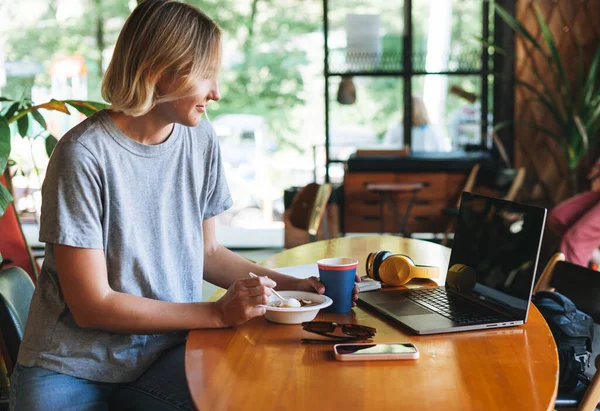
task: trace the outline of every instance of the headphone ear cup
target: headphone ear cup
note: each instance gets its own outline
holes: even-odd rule
[[[378,281],[382,281],[380,274],[380,267],[384,260],[385,260],[390,256],[393,254],[389,251],[383,250],[380,251],[376,252],[373,257],[372,274],[374,275],[370,278],[372,278]]]
[[[365,264],[365,271],[368,277],[372,279],[375,279],[374,272],[374,258],[376,254],[376,252],[372,252],[368,254]]]
[[[365,261],[365,272],[368,277],[372,278],[372,274],[370,269],[372,265],[373,253],[369,253]]]
[[[410,257],[403,255],[392,255],[385,260],[381,265],[379,269],[379,275],[384,283],[394,286],[398,286],[406,284],[412,277],[412,271],[415,266],[414,262]]]
[[[457,289],[462,292],[471,292],[476,284],[476,271],[472,267],[461,264],[454,264],[449,269],[447,273],[447,279],[446,281],[448,285]]]

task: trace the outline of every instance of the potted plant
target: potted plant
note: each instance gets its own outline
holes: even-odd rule
[[[87,116],[108,106],[104,103],[76,100],[65,100],[61,101],[53,99],[43,104],[33,105],[32,101],[28,99],[16,100],[4,97],[0,97],[0,102],[5,109],[0,110],[0,175],[4,174],[7,165],[11,150],[11,137],[14,131],[18,131],[19,135],[24,138],[45,138],[46,153],[50,156],[58,140],[48,132],[45,120],[40,111],[41,109],[62,112],[66,114],[70,114],[68,105]],[[0,218],[12,200],[10,192],[0,183]],[[30,126],[33,121],[37,122],[42,127],[42,132],[32,136],[29,134],[31,129]],[[9,125],[16,123],[16,128]]]
[[[570,190],[572,194],[578,193],[577,174],[578,166],[590,148],[596,147],[600,141],[600,87],[597,80],[600,63],[600,44],[597,48],[587,71],[585,73],[582,46],[575,35],[579,55],[576,61],[577,77],[575,83],[570,83],[566,75],[564,62],[560,55],[554,38],[538,7],[534,5],[537,22],[543,41],[541,42],[514,17],[504,9],[496,4],[495,9],[498,16],[519,36],[532,46],[535,51],[541,54],[545,63],[541,70],[549,70],[551,81],[545,81],[540,74],[539,68],[530,65],[526,66],[535,80],[535,84],[517,79],[516,84],[523,86],[533,94],[533,101],[541,105],[547,114],[541,122],[518,122],[521,124],[532,127],[554,140],[562,151],[569,169],[570,181]],[[504,51],[492,45],[497,52],[505,53]],[[496,126],[500,128],[512,122],[507,122]]]

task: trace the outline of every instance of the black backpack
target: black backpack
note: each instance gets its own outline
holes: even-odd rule
[[[559,393],[569,393],[580,383],[589,384],[590,380],[585,374],[585,370],[589,366],[591,355],[593,335],[593,318],[578,310],[570,299],[557,292],[542,291],[535,294],[533,301],[546,321],[554,337],[557,346],[559,359]]]

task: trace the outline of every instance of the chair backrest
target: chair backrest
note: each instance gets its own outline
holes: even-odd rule
[[[600,276],[598,272],[589,268],[565,261],[557,261],[552,274],[549,285],[557,291],[573,301],[577,308],[591,316],[596,323],[600,323],[600,300],[598,297],[600,294]]]
[[[559,252],[554,253],[546,265],[543,271],[535,285],[533,292],[535,293],[539,291],[554,291],[554,288],[550,287],[550,283],[555,266],[558,261],[564,261],[565,257],[563,253]]]
[[[5,259],[11,261],[2,265],[3,268],[13,266],[17,266],[25,270],[30,276],[32,281],[36,281],[39,271],[37,264],[33,258],[20,224],[20,222],[13,203],[11,203],[6,211],[0,218],[0,254]],[[6,173],[0,176],[0,183],[8,187],[8,178]]]
[[[476,163],[472,168],[466,180],[461,192],[465,191],[470,192],[472,191],[474,186],[477,179],[477,176],[481,167],[480,163]],[[461,197],[460,194],[457,203],[456,208],[460,208],[460,201]]]
[[[517,171],[516,175],[515,175],[513,180],[507,193],[504,197],[505,200],[511,201],[515,201],[523,185],[526,175],[526,171],[525,167],[520,167]]]
[[[534,293],[541,291],[556,291],[562,294],[571,300],[578,309],[593,317],[595,322],[600,322],[600,299],[597,298],[600,293],[600,276],[597,271],[575,264],[565,261],[565,256],[561,253],[555,253],[550,259],[543,271],[534,288]]]
[[[326,207],[328,201],[332,191],[332,186],[329,184],[324,184],[310,183],[299,191],[294,198],[290,207],[289,221],[295,227],[307,231],[312,236],[316,236],[322,222]]]
[[[22,340],[29,311],[30,304],[34,289],[34,285],[29,276],[25,271],[18,267],[11,267],[0,271],[0,327],[2,335],[2,341],[3,345],[2,350],[9,374],[12,374],[12,369],[16,361],[19,348]]]
[[[477,180],[477,176],[481,167],[480,163],[476,163],[472,168],[458,197],[455,210],[447,209],[449,214],[452,216],[451,220],[447,224],[442,241],[441,240],[441,245],[447,246],[449,242],[449,234],[453,229],[456,223],[456,216],[460,207],[461,195],[463,191],[471,192]]]

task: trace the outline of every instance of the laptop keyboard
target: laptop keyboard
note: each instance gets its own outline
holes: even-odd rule
[[[489,323],[506,321],[508,319],[501,316],[493,311],[477,305],[469,303],[448,293],[442,288],[420,288],[401,292],[403,296],[410,299],[420,305],[433,311],[462,325],[467,325],[483,323]]]

